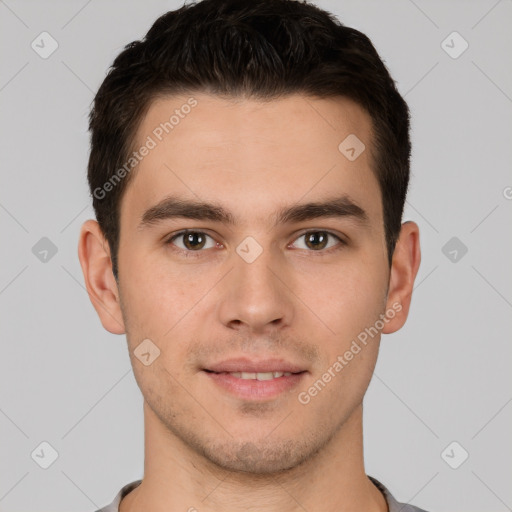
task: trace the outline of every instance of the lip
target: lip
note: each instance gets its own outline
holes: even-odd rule
[[[286,392],[290,392],[297,386],[307,373],[306,371],[289,375],[261,381],[254,379],[244,379],[232,376],[228,373],[217,373],[204,370],[202,373],[206,375],[216,386],[242,400],[260,401],[273,399]]]
[[[209,365],[204,370],[217,373],[228,372],[248,372],[253,373],[276,372],[284,372],[297,373],[306,371],[304,367],[286,361],[282,359],[271,359],[253,360],[241,357],[230,359]]]
[[[226,360],[209,365],[201,372],[219,388],[240,399],[255,401],[270,400],[297,387],[308,372],[302,366],[280,359],[269,359],[253,360],[243,357]],[[277,372],[287,372],[292,374],[267,380],[243,379],[229,374],[236,372],[260,373]]]

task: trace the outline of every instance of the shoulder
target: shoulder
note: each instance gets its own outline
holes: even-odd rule
[[[139,485],[143,480],[137,480],[123,486],[114,499],[111,503],[94,512],[118,512],[121,501],[125,496]]]
[[[388,505],[389,512],[428,512],[411,504],[405,504],[397,501],[388,489],[381,482],[374,478],[368,475],[368,477],[375,485],[384,495]]]

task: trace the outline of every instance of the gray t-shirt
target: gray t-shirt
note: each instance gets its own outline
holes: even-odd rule
[[[421,509],[412,505],[400,503],[394,498],[386,487],[373,477],[369,476],[370,479],[383,494],[386,500],[390,512],[427,512],[423,509]],[[124,486],[119,492],[112,503],[95,512],[118,512],[120,503],[123,498],[140,484],[142,480],[137,480]]]

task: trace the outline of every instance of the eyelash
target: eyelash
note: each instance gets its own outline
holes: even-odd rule
[[[173,245],[173,241],[181,236],[183,236],[192,233],[205,235],[213,240],[213,237],[202,231],[189,229],[186,229],[174,234],[165,241],[165,244],[171,247],[173,251],[183,254],[187,257],[200,257],[206,251],[202,249],[197,250],[197,251],[182,249]],[[331,237],[335,238],[338,242],[338,245],[325,249],[316,251],[312,250],[306,251],[308,252],[315,253],[315,256],[322,256],[341,249],[347,245],[347,242],[337,235],[327,230],[312,230],[310,229],[298,235],[294,241],[306,235],[313,233],[324,233]]]

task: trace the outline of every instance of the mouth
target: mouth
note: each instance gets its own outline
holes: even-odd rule
[[[243,400],[271,400],[286,392],[292,391],[300,382],[308,372],[297,365],[280,360],[252,361],[245,359],[235,359],[208,366],[202,371],[214,385],[217,389]]]
[[[284,376],[286,377],[303,372],[296,372],[298,373],[290,372],[277,371],[271,372],[215,372],[208,370],[203,370],[210,373],[215,373],[221,375],[229,375],[235,378],[246,380],[251,380],[266,381],[276,379]]]

